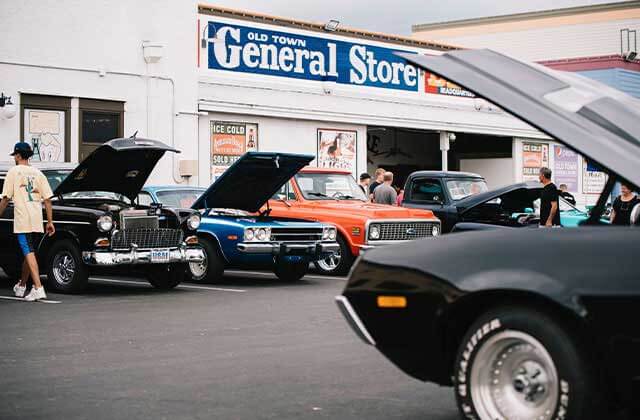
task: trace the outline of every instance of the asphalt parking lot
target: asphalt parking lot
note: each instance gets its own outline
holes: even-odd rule
[[[458,418],[452,390],[416,381],[403,374],[374,349],[360,342],[343,320],[332,299],[342,290],[345,279],[310,276],[295,284],[279,283],[272,274],[232,273],[217,285],[183,284],[171,292],[160,292],[135,279],[111,278],[93,279],[88,290],[82,295],[49,294],[49,300],[61,303],[30,303],[0,299],[1,334],[0,355],[0,419],[114,419],[118,418],[155,419],[289,419],[312,418],[351,419],[375,418],[450,420]],[[11,286],[6,278],[1,278],[0,296],[11,296]]]

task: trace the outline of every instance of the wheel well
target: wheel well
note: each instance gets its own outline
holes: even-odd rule
[[[224,260],[224,261],[228,263],[228,260],[225,254],[222,249],[220,242],[218,238],[215,234],[208,232],[204,232],[198,231],[197,234],[198,238],[202,238],[207,239],[214,245],[222,256]]]
[[[572,332],[572,337],[581,348],[595,348],[593,344],[593,337],[589,334],[586,323],[575,313],[569,309],[546,297],[530,292],[496,290],[472,294],[459,299],[449,312],[442,326],[445,336],[444,354],[447,358],[446,362],[449,367],[449,373],[452,373],[458,349],[464,336],[471,326],[483,313],[501,307],[507,306],[533,310],[543,313],[559,323],[562,328]]]
[[[39,264],[42,268],[47,269],[48,255],[51,248],[56,242],[63,240],[69,240],[78,245],[78,241],[77,237],[73,234],[69,232],[65,231],[56,231],[55,235],[51,238],[45,237],[38,251],[38,256]]]

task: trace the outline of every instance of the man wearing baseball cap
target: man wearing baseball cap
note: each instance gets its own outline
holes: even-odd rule
[[[34,155],[31,146],[25,142],[19,142],[14,145],[14,150],[11,154],[14,158],[16,165],[7,172],[2,192],[2,198],[0,202],[0,217],[12,199],[14,207],[14,229],[20,249],[24,257],[21,279],[14,287],[14,292],[17,297],[23,297],[28,301],[35,301],[46,298],[46,294],[41,282],[39,268],[35,254],[38,234],[44,233],[43,224],[42,204],[44,200],[47,218],[46,233],[51,237],[55,232],[55,228],[52,222],[52,211],[51,198],[53,194],[46,178],[39,170],[29,164],[29,158]],[[27,281],[30,273],[34,286],[29,294],[25,296]]]

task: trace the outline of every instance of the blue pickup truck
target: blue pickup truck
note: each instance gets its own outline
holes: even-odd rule
[[[295,219],[270,217],[270,208],[264,207],[270,198],[302,168],[313,160],[315,156],[280,153],[250,152],[242,156],[207,189],[185,186],[167,186],[145,187],[138,200],[171,204],[180,207],[191,207],[202,212],[202,221],[198,230],[199,242],[205,252],[205,262],[189,265],[190,274],[194,281],[215,282],[221,278],[226,268],[253,269],[272,269],[279,279],[286,281],[297,281],[306,274],[310,263],[329,257],[340,248],[336,240],[336,228],[331,225]]]

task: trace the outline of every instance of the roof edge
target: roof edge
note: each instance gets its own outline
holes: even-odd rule
[[[600,4],[563,8],[517,13],[513,14],[499,15],[449,21],[445,21],[411,25],[412,33],[430,30],[450,29],[459,27],[480,25],[509,22],[519,21],[550,17],[556,17],[569,15],[629,9],[640,7],[640,1],[623,1]]]
[[[423,48],[441,51],[446,51],[462,49],[462,47],[452,45],[433,41],[425,41],[403,36],[363,30],[345,27],[338,27],[337,31],[329,32],[324,30],[324,23],[305,21],[241,10],[203,4],[198,4],[198,13],[216,16],[232,18],[243,20],[288,27],[326,34],[337,34],[345,36],[412,47]]]

